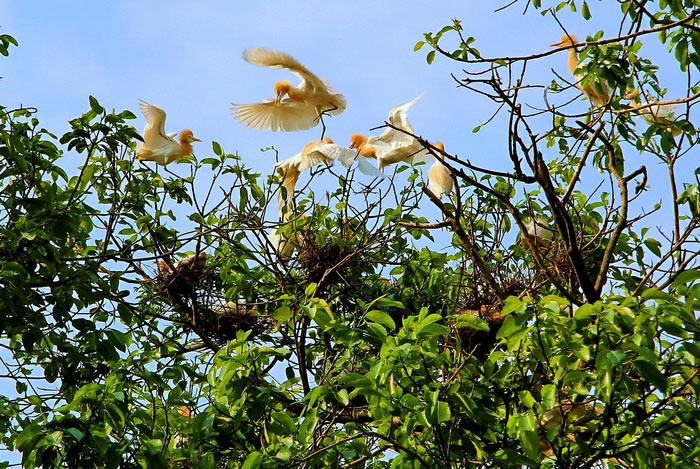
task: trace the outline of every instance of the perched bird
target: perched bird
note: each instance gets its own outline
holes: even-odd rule
[[[289,81],[279,81],[274,85],[275,99],[267,99],[261,103],[234,105],[232,109],[234,117],[246,126],[261,130],[284,131],[293,131],[309,129],[321,122],[323,114],[336,115],[344,111],[346,104],[344,96],[338,93],[291,56],[285,53],[260,47],[250,47],[244,51],[243,58],[254,65],[267,66],[274,68],[287,68],[302,79],[298,87],[293,87]]]
[[[429,188],[440,200],[443,194],[450,194],[453,189],[453,185],[454,183],[449,170],[441,162],[438,158],[434,158],[434,163],[429,170],[428,175]],[[444,153],[444,144],[441,142],[437,142],[433,145]]]
[[[143,132],[144,142],[140,143],[136,150],[138,160],[143,161],[154,161],[158,164],[164,166],[171,162],[180,160],[186,156],[191,155],[193,150],[191,144],[193,142],[202,140],[194,137],[192,130],[183,130],[178,136],[179,144],[172,138],[177,134],[165,134],[165,124],[166,114],[164,110],[158,106],[141,101],[140,106],[143,114],[148,120]]]
[[[312,141],[306,144],[299,153],[290,158],[279,162],[275,165],[275,169],[282,179],[278,202],[281,209],[287,207],[287,211],[281,210],[281,215],[284,220],[291,212],[291,202],[293,198],[294,189],[300,173],[314,166],[321,164],[331,165],[338,159],[346,167],[351,166],[357,157],[357,151],[335,144],[330,138],[326,137],[321,140]],[[358,158],[358,167],[364,173],[376,177],[385,176],[362,158]]]
[[[570,47],[568,50],[568,67],[576,81],[576,85],[588,98],[593,105],[597,107],[605,106],[609,102],[610,92],[608,87],[603,81],[599,81],[593,77],[588,76],[582,71],[576,71],[579,65],[579,61],[576,50],[574,46],[577,42],[575,36],[568,34],[563,36],[561,41],[550,45],[553,47]]]
[[[268,239],[279,257],[284,260],[288,260],[292,256],[293,252],[301,246],[303,242],[305,227],[297,227],[295,222],[289,222],[294,224],[294,232],[290,234],[287,230],[281,233],[280,234],[279,229],[273,229],[268,235]],[[302,220],[306,220],[308,217],[303,213],[300,218]]]
[[[625,94],[625,98],[632,100],[631,106],[638,111],[635,112],[640,115],[650,124],[656,124],[664,126],[670,126],[669,129],[674,137],[681,134],[682,130],[672,123],[676,121],[675,114],[675,106],[671,104],[654,104],[638,109],[645,105],[641,103],[639,90],[635,89],[630,89]]]
[[[367,158],[376,158],[381,172],[388,165],[404,161],[409,161],[413,162],[424,161],[428,151],[413,136],[388,126],[381,135],[368,138],[362,134],[358,133],[351,134],[351,149],[357,149],[359,154]],[[418,97],[408,103],[397,105],[389,112],[388,123],[413,135],[413,129],[407,118],[407,112],[425,93],[421,93]]]
[[[530,236],[534,238],[536,247],[539,249],[546,249],[552,243],[553,233],[549,227],[549,223],[546,218],[542,217],[527,218],[525,222],[525,229]]]

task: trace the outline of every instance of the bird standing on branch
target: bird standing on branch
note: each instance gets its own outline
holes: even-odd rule
[[[364,134],[357,133],[351,134],[351,149],[357,149],[359,154],[367,158],[377,158],[379,168],[382,172],[385,166],[403,161],[417,162],[424,161],[428,151],[411,135],[415,133],[407,117],[407,112],[424,94],[424,92],[411,102],[395,106],[389,113],[388,123],[395,127],[387,127],[381,135],[368,138]]]
[[[673,124],[676,120],[674,115],[676,107],[672,104],[659,104],[645,105],[641,103],[639,90],[635,89],[631,89],[626,91],[625,98],[632,100],[631,106],[636,109],[636,113],[640,115],[650,124],[656,124],[668,127],[674,137],[678,136],[682,133],[681,129]]]
[[[597,107],[605,106],[609,102],[610,92],[608,86],[602,81],[594,77],[588,75],[582,71],[577,71],[579,65],[579,61],[575,46],[577,43],[575,36],[566,33],[560,42],[551,44],[551,47],[569,47],[568,52],[568,67],[576,81],[576,85],[588,98],[593,105]]]
[[[143,142],[139,144],[136,150],[138,160],[143,161],[154,161],[158,164],[163,166],[192,154],[193,150],[190,143],[201,140],[194,137],[192,130],[183,130],[178,136],[179,144],[174,140],[175,133],[170,134],[166,134],[165,129],[166,112],[158,106],[150,104],[142,100],[140,106],[143,114],[148,120],[143,132]]]
[[[440,200],[443,194],[450,194],[453,189],[454,182],[448,169],[436,156],[434,159],[434,163],[429,170],[428,175],[429,188]],[[444,144],[441,142],[437,142],[433,145],[442,152],[444,152]]]
[[[244,51],[243,58],[251,64],[276,68],[286,68],[302,79],[298,87],[293,87],[289,81],[279,81],[274,85],[275,99],[267,99],[261,103],[234,105],[232,109],[234,117],[246,126],[260,130],[287,131],[307,130],[322,122],[324,132],[323,114],[336,115],[344,111],[346,104],[344,96],[338,93],[291,56],[285,53],[260,47],[250,47]]]

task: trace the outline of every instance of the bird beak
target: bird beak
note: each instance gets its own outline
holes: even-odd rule
[[[565,41],[561,41],[557,43],[550,44],[550,47],[559,47],[563,46],[563,42]]]
[[[355,149],[356,147],[356,146],[355,142],[351,142],[351,146],[350,144],[349,149]]]
[[[275,104],[278,105],[279,105],[284,95],[285,94],[281,91],[279,91],[276,93]]]
[[[193,141],[202,142],[202,140],[195,137],[191,137],[192,142]]]

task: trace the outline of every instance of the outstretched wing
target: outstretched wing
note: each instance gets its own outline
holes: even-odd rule
[[[272,67],[273,68],[286,68],[301,78],[309,88],[313,91],[323,90],[327,92],[328,88],[324,82],[301,63],[295,59],[290,55],[280,51],[255,46],[247,48],[243,53],[243,58],[250,63],[255,65]]]
[[[284,99],[277,106],[273,100],[267,100],[263,103],[259,103],[238,105],[233,105],[232,109],[234,118],[238,120],[243,124],[254,129],[278,131],[290,131],[305,130],[313,127],[318,124],[318,113],[315,106],[306,103],[294,101],[289,99]]]
[[[175,141],[165,131],[165,125],[166,113],[162,108],[156,105],[150,104],[140,99],[140,107],[143,114],[147,120],[147,124],[144,129],[144,133],[143,137],[147,147],[153,148],[162,146],[163,144]]]
[[[330,161],[340,160],[343,165],[347,167],[351,166],[357,154],[357,151],[336,144],[321,142],[312,149],[308,154],[309,157],[315,158],[325,162]]]
[[[389,177],[385,173],[381,171],[370,163],[369,163],[368,159],[362,156],[358,156],[357,160],[358,162],[358,168],[363,174],[374,177],[384,178]]]
[[[387,127],[381,135],[369,138],[367,143],[371,145],[389,145],[394,148],[408,146],[414,143],[415,139],[410,135],[394,128]],[[421,99],[425,92],[423,92],[411,102],[397,105],[390,111],[388,118],[388,122],[392,125],[407,132],[413,134],[414,130],[407,118],[407,112],[417,101]]]

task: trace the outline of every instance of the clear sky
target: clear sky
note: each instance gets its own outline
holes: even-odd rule
[[[459,64],[438,57],[431,67],[424,61],[427,48],[415,53],[413,47],[426,31],[436,31],[456,17],[462,19],[466,34],[479,38],[478,46],[483,54],[527,54],[545,50],[562,35],[555,22],[536,13],[521,17],[519,8],[497,14],[492,11],[500,3],[471,1],[418,2],[414,1],[279,1],[239,2],[143,1],[128,0],[115,2],[74,1],[66,2],[0,1],[1,31],[15,36],[21,45],[0,61],[0,94],[5,105],[37,106],[42,124],[58,133],[68,129],[67,121],[88,109],[87,95],[94,95],[106,108],[130,109],[140,117],[134,124],[140,130],[145,122],[137,108],[139,98],[161,106],[168,112],[167,130],[172,133],[189,127],[206,142],[194,150],[200,158],[211,152],[210,140],[217,140],[229,151],[239,151],[247,163],[268,172],[273,158],[272,153],[259,153],[259,148],[274,145],[282,158],[296,154],[303,144],[320,136],[320,127],[296,133],[277,133],[247,129],[230,116],[230,103],[249,103],[272,97],[272,86],[277,79],[298,80],[286,71],[253,66],[242,60],[241,53],[248,46],[257,45],[287,51],[346,96],[348,104],[346,112],[328,120],[328,135],[338,143],[348,144],[349,134],[380,125],[393,105],[411,100],[425,89],[426,95],[409,116],[417,133],[433,140],[443,140],[448,150],[481,162],[497,163],[505,147],[502,129],[486,129],[475,137],[470,131],[490,113],[490,102],[456,87],[450,73],[461,74]],[[533,73],[551,75],[550,66],[566,74],[564,53],[547,58]],[[561,14],[581,37],[599,27],[593,22],[583,23],[578,15]]]

